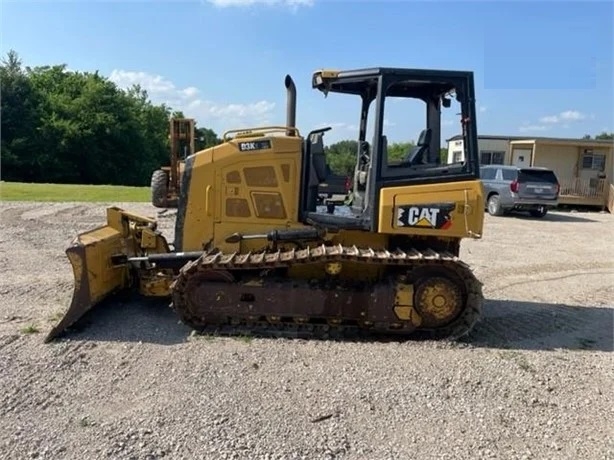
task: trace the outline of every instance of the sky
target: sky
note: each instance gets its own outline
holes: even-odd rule
[[[3,56],[12,48],[27,66],[65,64],[72,70],[101,72],[123,88],[139,82],[155,103],[166,103],[220,134],[229,129],[284,124],[286,103],[285,76],[290,73],[297,86],[297,125],[302,134],[324,125],[334,128],[325,136],[326,143],[357,137],[360,101],[347,95],[323,94],[311,88],[311,72],[322,68],[339,69],[378,67],[434,68],[473,71],[475,79],[478,134],[574,137],[614,130],[614,3],[593,1],[452,1],[248,0],[152,1],[88,0],[58,1],[0,0],[0,50]],[[424,125],[424,110],[415,100],[386,105],[385,133],[390,142],[415,141]],[[443,117],[443,140],[459,133],[458,107],[453,105]]]

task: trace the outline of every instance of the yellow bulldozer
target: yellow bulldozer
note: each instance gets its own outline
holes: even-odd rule
[[[313,130],[303,138],[296,126],[296,86],[289,75],[284,79],[288,97],[286,126],[269,126],[225,132],[222,144],[196,152],[186,158],[172,245],[161,233],[155,220],[113,206],[107,209],[107,224],[81,234],[66,251],[74,272],[74,295],[68,311],[46,337],[47,342],[62,334],[93,307],[112,294],[132,288],[137,295],[164,297],[185,325],[202,332],[303,337],[332,337],[359,334],[425,335],[435,339],[456,339],[468,333],[482,314],[482,285],[459,255],[462,238],[481,238],[484,218],[482,188],[479,171],[473,72],[464,71],[388,68],[371,68],[352,70],[319,70],[312,74],[312,87],[324,93],[340,93],[357,97],[360,109],[360,122],[351,200],[332,213],[317,206],[318,185],[326,177],[327,165],[322,136],[330,127]],[[384,107],[396,98],[410,98],[424,103],[425,127],[416,144],[401,160],[389,161],[384,126]],[[465,157],[457,163],[443,164],[439,161],[441,110],[450,106],[453,97],[459,102]],[[371,143],[366,138],[369,110],[374,111]]]
[[[153,206],[160,208],[176,208],[178,204],[178,200],[182,175],[185,167],[185,158],[193,154],[195,150],[195,120],[188,118],[179,118],[171,117],[169,121],[170,161],[168,166],[164,166],[156,170],[152,173],[150,186],[151,190],[151,202]]]

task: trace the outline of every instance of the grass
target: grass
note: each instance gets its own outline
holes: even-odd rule
[[[35,183],[0,182],[0,201],[35,201],[58,202],[76,201],[81,202],[149,202],[151,198],[149,187],[137,187],[102,185],[53,184]]]
[[[244,335],[240,334],[242,335],[234,336],[235,340],[241,341],[248,344],[252,342],[253,341],[253,337],[249,335]]]
[[[38,327],[37,326],[33,324],[30,324],[20,329],[20,331],[24,334],[32,334],[37,333],[40,331]]]
[[[55,313],[54,313],[48,317],[48,321],[53,322],[58,322],[64,315],[64,313],[62,312],[57,312]]]

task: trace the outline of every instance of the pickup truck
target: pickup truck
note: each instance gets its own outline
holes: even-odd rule
[[[318,189],[319,201],[323,203],[325,199],[329,199],[336,195],[347,195],[352,187],[350,176],[333,174],[335,173],[327,166],[327,177],[323,183],[319,184]]]

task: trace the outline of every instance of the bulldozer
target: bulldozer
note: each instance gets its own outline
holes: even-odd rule
[[[194,134],[195,120],[188,118],[179,118],[171,117],[169,121],[170,125],[169,133],[170,147],[170,165],[161,167],[152,173],[150,186],[151,190],[151,202],[153,206],[160,208],[176,208],[178,204],[178,200],[181,180],[185,165],[185,158],[193,154],[195,150],[195,141]]]
[[[469,333],[481,316],[483,299],[482,286],[470,266],[459,258],[461,240],[482,237],[484,211],[478,159],[474,80],[472,71],[377,67],[351,70],[319,70],[312,73],[311,87],[325,94],[339,93],[359,99],[360,121],[351,201],[332,213],[317,208],[318,184],[326,178],[327,166],[323,138],[330,127],[317,128],[304,137],[296,126],[296,87],[291,76],[286,75],[287,111],[285,125],[231,130],[224,133],[222,143],[187,156],[179,197],[173,243],[167,241],[154,219],[113,206],[106,209],[106,224],[80,234],[66,251],[74,273],[74,294],[67,312],[46,337],[47,342],[66,333],[85,313],[115,293],[131,291],[137,296],[164,297],[183,323],[201,333],[266,335],[314,338],[369,334],[404,336],[421,335],[437,340],[455,340]],[[388,161],[383,108],[395,98],[411,98],[424,103],[425,127],[418,140],[402,160]],[[439,158],[442,108],[449,108],[453,97],[458,101],[465,152],[463,161],[443,165]],[[373,137],[367,141],[367,121],[371,109],[373,113]]]

